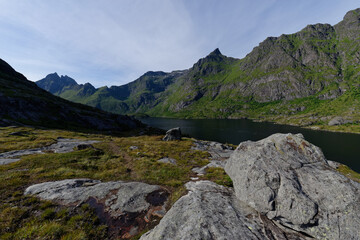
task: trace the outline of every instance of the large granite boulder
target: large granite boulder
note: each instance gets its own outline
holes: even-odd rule
[[[306,239],[303,235],[291,232],[285,232],[270,221],[266,216],[260,215],[253,209],[240,202],[235,196],[233,190],[209,181],[200,181],[196,182],[188,182],[186,186],[188,194],[180,198],[167,213],[157,226],[142,236],[140,240],[186,240],[190,239],[194,240],[213,239],[221,240],[230,239],[301,239]]]
[[[60,204],[70,206],[77,206],[84,203],[87,203],[94,208],[101,221],[109,226],[111,235],[123,238],[128,238],[137,234],[147,227],[148,223],[154,221],[154,216],[161,217],[166,213],[166,204],[169,194],[166,190],[159,186],[136,182],[101,182],[96,180],[86,179],[69,179],[55,182],[47,182],[30,186],[25,190],[25,194],[32,194],[37,196],[42,199],[48,200],[52,200]]]
[[[173,128],[168,130],[166,133],[166,134],[163,139],[164,141],[168,141],[181,140],[182,134],[181,135],[181,130],[178,126],[177,128]]]
[[[337,172],[334,168],[329,166],[321,150],[305,140],[301,134],[275,134],[267,138],[256,142],[247,141],[240,144],[227,162],[225,170],[233,181],[237,198],[246,203],[264,215],[285,227],[307,234],[312,237],[320,239],[360,239],[360,184],[351,180]]]

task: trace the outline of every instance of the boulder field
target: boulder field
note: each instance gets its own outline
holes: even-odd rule
[[[73,179],[37,184],[27,188],[24,194],[33,194],[43,199],[52,200],[62,205],[76,206],[87,203],[94,207],[100,219],[108,224],[114,238],[129,238],[154,225],[148,225],[152,218],[162,218],[155,227],[141,236],[140,240],[161,239],[289,239],[346,239],[351,240],[360,239],[360,184],[338,173],[328,162],[319,148],[306,141],[301,134],[275,134],[257,142],[247,141],[240,144],[225,162],[225,171],[233,181],[233,188],[222,186],[210,181],[191,181],[186,184],[187,193],[169,207],[169,191],[160,186],[134,182],[104,182],[88,179]]]

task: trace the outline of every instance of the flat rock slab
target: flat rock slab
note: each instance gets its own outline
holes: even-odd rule
[[[360,184],[351,180],[337,172],[334,168],[330,167],[321,150],[305,140],[301,134],[275,134],[258,142],[247,141],[241,143],[231,156],[226,165],[225,170],[232,180],[237,198],[246,203],[269,218],[286,227],[306,234],[317,239],[359,239],[360,233]]]
[[[305,239],[297,234],[287,233],[283,231],[264,216],[260,216],[256,211],[240,202],[235,196],[232,190],[209,181],[200,181],[196,182],[190,182],[186,184],[188,194],[180,198],[172,207],[156,227],[143,235],[140,240],[186,240],[190,239],[195,240],[220,239],[218,240],[233,239]]]
[[[21,159],[17,159],[15,158],[13,159],[0,159],[0,165],[3,165],[18,161]]]
[[[196,173],[200,176],[205,174],[207,169],[211,167],[215,167],[224,168],[226,164],[227,159],[230,157],[234,150],[232,147],[227,145],[216,142],[196,140],[194,143],[194,145],[191,149],[195,150],[204,151],[208,152],[211,156],[210,161],[210,163],[202,167],[193,168],[192,171]]]
[[[90,140],[88,141],[72,139],[67,139],[59,138],[56,143],[46,147],[32,149],[28,149],[11,151],[3,153],[0,153],[0,165],[7,164],[13,162],[19,161],[21,156],[36,154],[41,154],[50,152],[57,153],[65,153],[74,151],[74,148],[79,146],[80,145],[87,145],[99,142],[99,141]]]
[[[30,186],[25,190],[25,194],[30,194],[35,195],[42,199],[51,200],[63,205],[70,206],[76,206],[87,203],[94,208],[101,221],[109,226],[112,235],[127,238],[134,236],[144,229],[154,216],[162,217],[165,213],[166,204],[169,194],[166,190],[159,186],[136,182],[102,182],[97,180],[85,179],[69,179],[64,181],[47,182]]]
[[[170,158],[164,157],[166,158],[162,158],[157,161],[161,163],[166,163],[176,165],[177,163],[176,159]]]

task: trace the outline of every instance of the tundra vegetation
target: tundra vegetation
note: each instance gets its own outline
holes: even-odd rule
[[[192,149],[194,139],[184,138],[180,141],[162,141],[163,136],[151,132],[146,135],[131,136],[137,132],[130,132],[121,136],[116,136],[59,130],[53,130],[23,127],[2,127],[0,131],[0,153],[15,150],[35,148],[49,145],[56,142],[57,137],[87,140],[97,140],[100,142],[93,144],[94,148],[89,148],[68,153],[51,153],[23,156],[20,161],[0,166],[0,239],[103,239],[107,237],[107,226],[101,224],[93,209],[86,204],[76,207],[68,208],[49,201],[44,201],[34,197],[22,195],[27,186],[38,183],[73,178],[89,178],[104,181],[137,181],[164,186],[171,193],[168,208],[186,192],[184,185],[192,177],[199,177],[199,179],[210,180],[226,186],[232,186],[231,180],[222,168],[209,168],[204,176],[198,176],[190,170],[195,167],[200,167],[209,163],[209,153]],[[176,159],[177,165],[158,162],[158,160],[165,157]]]

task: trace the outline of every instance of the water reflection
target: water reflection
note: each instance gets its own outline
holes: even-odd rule
[[[264,138],[274,133],[302,133],[308,141],[316,145],[322,149],[327,159],[337,161],[346,164],[354,170],[360,173],[360,134],[337,133],[305,129],[293,126],[254,122],[250,120],[242,119],[237,120],[227,119],[179,119],[157,118],[146,118],[140,120],[148,125],[166,130],[175,127],[180,127],[183,133],[195,138],[206,140],[216,141],[224,143],[230,143],[238,145],[240,142],[248,140],[256,141]]]

